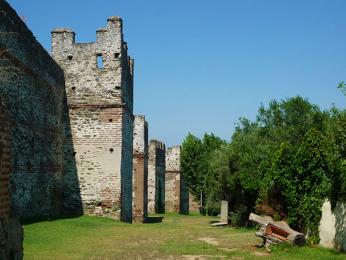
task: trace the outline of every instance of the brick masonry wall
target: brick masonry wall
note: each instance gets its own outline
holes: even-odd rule
[[[75,155],[76,165],[71,167],[75,167],[78,174],[80,192],[85,213],[108,216],[130,222],[132,218],[132,186],[133,152],[133,61],[127,54],[127,44],[123,41],[122,20],[118,17],[112,17],[107,20],[107,27],[97,31],[96,35],[97,41],[93,43],[75,43],[75,32],[68,29],[57,29],[52,32],[53,57],[64,70],[71,129],[70,129],[74,147],[67,150]],[[67,191],[74,197],[78,191],[77,187]],[[67,182],[72,178],[64,178]]]
[[[135,116],[134,125],[133,148],[133,221],[142,223],[146,221],[147,216],[148,212],[148,198],[147,200],[148,192],[148,125],[146,121],[144,116]]]
[[[0,1],[0,98],[7,108],[12,124],[10,135],[11,141],[10,151],[12,155],[11,159],[12,171],[10,179],[11,209],[16,216],[23,218],[37,218],[58,216],[63,213],[63,204],[62,183],[64,150],[63,149],[65,123],[64,116],[66,94],[65,96],[64,77],[63,72],[50,56],[38,42],[30,31],[10,6],[4,1]]]
[[[151,140],[149,145],[149,149],[148,154],[149,152],[148,173],[148,213],[165,213],[165,168],[166,170],[165,161],[165,150],[166,152],[165,144],[159,141],[155,140]]]
[[[4,106],[0,102],[0,119],[1,123],[0,130],[0,259],[22,259],[23,255],[23,233],[22,228],[17,218],[13,217],[10,213],[10,205],[9,182],[11,171],[11,158],[10,147],[11,143],[10,139],[11,131],[10,120],[7,112]]]
[[[182,214],[189,214],[189,193],[188,188],[184,180],[181,175],[180,166],[180,154],[181,150],[180,146],[173,146],[175,147],[168,148],[166,152],[166,210],[170,212],[178,212]]]
[[[76,131],[72,131],[77,169],[80,185],[80,191],[84,204],[84,213],[88,214],[105,215],[120,218],[121,200],[120,201],[121,187],[121,178],[120,174],[122,138],[121,132],[122,126],[122,108],[101,108],[97,107],[85,109],[84,107],[70,109],[71,128]],[[113,135],[113,138],[108,137]],[[76,192],[79,192],[77,188]]]

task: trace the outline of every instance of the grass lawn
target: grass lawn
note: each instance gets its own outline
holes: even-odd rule
[[[83,216],[78,218],[52,221],[25,225],[24,254],[25,259],[155,259],[258,259],[346,259],[346,255],[336,253],[325,249],[304,247],[300,248],[294,247],[287,247],[273,248],[272,253],[268,254],[262,249],[253,247],[260,241],[254,236],[255,230],[229,228],[219,228],[211,227],[209,222],[216,219],[194,215],[188,216],[182,216],[175,214],[165,214],[162,223],[144,224],[128,224],[104,218]]]

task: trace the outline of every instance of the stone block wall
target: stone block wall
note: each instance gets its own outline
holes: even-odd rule
[[[11,208],[14,215],[25,219],[53,217],[63,214],[64,196],[62,189],[62,183],[64,162],[64,141],[69,142],[68,137],[64,135],[66,127],[66,100],[63,71],[37,41],[31,32],[12,8],[6,2],[2,0],[0,5],[0,98],[7,108],[9,117],[12,123],[10,134],[11,143],[10,147],[12,171],[10,179]]]
[[[123,39],[122,26],[122,20],[118,17],[112,17],[107,20],[107,27],[98,30],[96,34],[97,41],[93,43],[75,43],[75,33],[69,29],[57,29],[52,32],[53,57],[62,68],[65,76],[70,122],[70,130],[74,147],[74,151],[69,150],[75,157],[84,212],[88,214],[108,216],[130,222],[132,218],[132,187],[133,151],[133,61],[127,54],[127,46]],[[75,196],[74,189],[70,189],[71,197]],[[68,180],[72,178],[65,176]]]
[[[133,222],[145,222],[148,214],[148,125],[146,121],[144,116],[135,116],[134,124],[133,147]]]
[[[181,174],[180,165],[180,160],[181,146],[173,146],[175,147],[168,148],[166,152],[166,210],[170,212],[178,212],[182,214],[189,214],[189,193],[188,188]]]
[[[4,106],[0,102],[0,119],[1,123],[0,130],[0,259],[22,259],[23,255],[23,231],[18,219],[14,217],[11,213],[10,203],[9,184],[11,172],[11,157],[10,147],[11,143],[10,139],[11,133],[11,129],[10,120],[7,112]]]
[[[166,170],[165,161],[165,155],[166,149],[164,143],[156,140],[151,140],[149,146],[148,179],[148,213],[165,213],[165,168]]]

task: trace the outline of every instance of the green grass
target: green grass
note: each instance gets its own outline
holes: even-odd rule
[[[214,228],[208,223],[216,219],[196,215],[182,216],[175,214],[166,214],[162,223],[148,224],[128,224],[104,218],[83,216],[79,218],[36,223],[24,226],[25,237],[24,242],[24,249],[25,259],[198,259],[234,259],[318,259],[346,259],[346,255],[336,253],[336,252],[319,248],[281,246],[274,249],[270,255],[263,250],[253,247],[260,241],[254,236],[255,230],[231,228]]]

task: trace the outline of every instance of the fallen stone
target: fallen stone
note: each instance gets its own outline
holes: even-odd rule
[[[211,224],[213,227],[223,226],[227,226],[229,224],[226,222],[219,222]]]
[[[305,235],[294,230],[290,228],[288,224],[284,221],[274,221],[271,217],[267,216],[259,216],[255,214],[251,213],[249,217],[249,220],[259,225],[260,225],[260,230],[256,232],[256,236],[262,238],[263,242],[258,245],[258,247],[265,247],[269,250],[270,245],[275,244],[284,243],[284,242],[299,246],[305,244]]]

